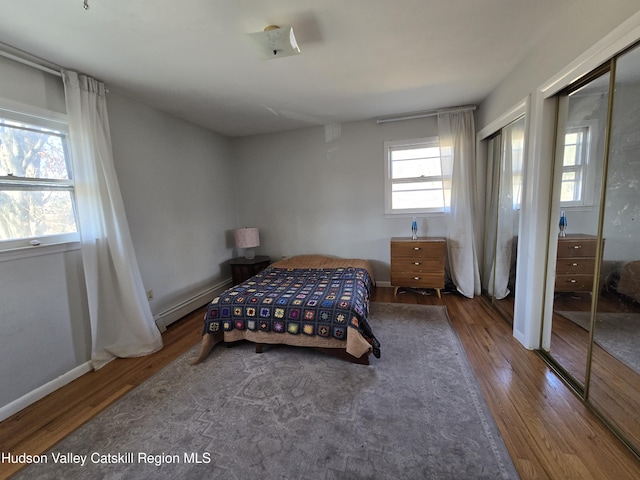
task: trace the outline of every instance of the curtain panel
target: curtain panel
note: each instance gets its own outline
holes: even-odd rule
[[[485,226],[484,249],[484,263],[481,276],[482,289],[487,292],[490,296],[494,296],[495,272],[496,248],[498,221],[498,207],[500,191],[500,177],[502,153],[502,135],[499,133],[487,142],[487,163],[485,199]]]
[[[488,141],[486,204],[485,263],[482,276],[482,287],[490,295],[498,300],[508,297],[515,282],[515,271],[517,252],[520,204],[522,192],[524,140],[524,116],[506,126],[499,133]]]
[[[69,135],[85,278],[92,336],[92,361],[94,369],[98,369],[116,357],[129,357],[149,354],[162,348],[162,339],[151,312],[137,263],[114,166],[105,96],[106,90],[104,84],[86,76],[64,70],[63,74],[69,129]]]
[[[498,213],[496,233],[496,242],[494,296],[498,299],[506,298],[510,292],[509,286],[513,281],[512,276],[514,276],[517,247],[523,166],[524,117],[503,128],[502,145],[501,174],[498,201]]]
[[[474,228],[475,208],[473,199],[475,180],[475,130],[473,112],[472,108],[465,108],[438,112],[438,131],[441,154],[442,171],[444,180],[445,214],[447,229],[447,256],[451,279],[460,293],[468,298],[481,293],[478,257],[476,249]]]

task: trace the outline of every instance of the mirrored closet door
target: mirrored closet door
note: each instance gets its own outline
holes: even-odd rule
[[[485,245],[482,285],[484,293],[489,296],[492,302],[509,320],[513,321],[513,314],[515,287],[515,278],[523,171],[524,140],[525,120],[523,116],[503,128],[487,140],[487,153],[486,204]]]
[[[548,266],[543,337],[548,357],[563,377],[636,453],[640,452],[640,301],[640,128],[640,48],[636,47],[621,54],[558,96],[558,128],[554,175],[554,193],[549,227]]]
[[[593,333],[590,374],[587,395],[588,399],[640,452],[640,163],[640,46],[622,55],[616,60],[608,156],[605,173],[605,193],[601,220],[602,256],[600,277],[602,281],[598,291],[596,313],[592,323]]]
[[[586,383],[587,363],[590,341],[590,321],[593,297],[592,293],[596,271],[596,253],[602,191],[605,140],[608,114],[610,73],[606,70],[595,73],[561,94],[558,103],[558,120],[554,176],[555,180],[549,243],[549,271],[556,274],[548,276],[546,313],[552,316],[550,345],[549,351],[578,389],[583,391]]]

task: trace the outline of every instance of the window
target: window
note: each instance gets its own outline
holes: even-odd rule
[[[68,156],[66,125],[60,121],[20,114],[13,111],[0,109],[0,251],[37,244],[78,241],[73,180]]]
[[[589,127],[568,128],[565,135],[563,158],[561,197],[561,202],[565,204],[582,204],[584,199],[589,153]]]
[[[582,120],[579,125],[567,127],[564,133],[564,143],[562,153],[561,202],[562,207],[590,207],[594,204],[596,177],[597,164],[602,162],[602,154],[598,154],[598,138],[600,134],[597,120]]]
[[[510,193],[512,201],[512,206],[513,210],[519,210],[521,207],[522,191],[522,187],[524,179],[524,152],[525,134],[524,130],[525,124],[524,116],[518,119],[502,129],[505,142],[503,155],[506,163],[508,159],[509,170],[511,177],[511,189]]]
[[[386,214],[406,214],[440,212],[444,211],[445,201],[443,179],[438,138],[433,137],[423,139],[385,142],[386,162],[387,169],[385,193],[386,197]]]

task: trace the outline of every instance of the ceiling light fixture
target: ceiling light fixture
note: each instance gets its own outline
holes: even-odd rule
[[[263,58],[270,59],[279,58],[299,54],[300,50],[295,37],[292,26],[281,26],[271,25],[264,28],[265,29],[261,32],[247,34],[258,48]]]
[[[85,10],[88,10],[89,8],[88,0],[84,0],[84,4],[83,6]]]

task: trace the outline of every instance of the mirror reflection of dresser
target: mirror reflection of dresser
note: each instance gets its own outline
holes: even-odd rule
[[[556,262],[556,273],[554,290],[557,292],[591,292],[593,287],[597,242],[597,236],[593,235],[579,234],[568,234],[567,236],[558,238],[558,242]]]
[[[640,355],[640,141],[637,128],[640,118],[640,45],[621,53],[556,94],[558,117],[553,176],[553,194],[548,227],[548,253],[540,352],[554,370],[605,422],[636,454],[640,455]],[[568,224],[559,228],[563,210],[568,218]]]

